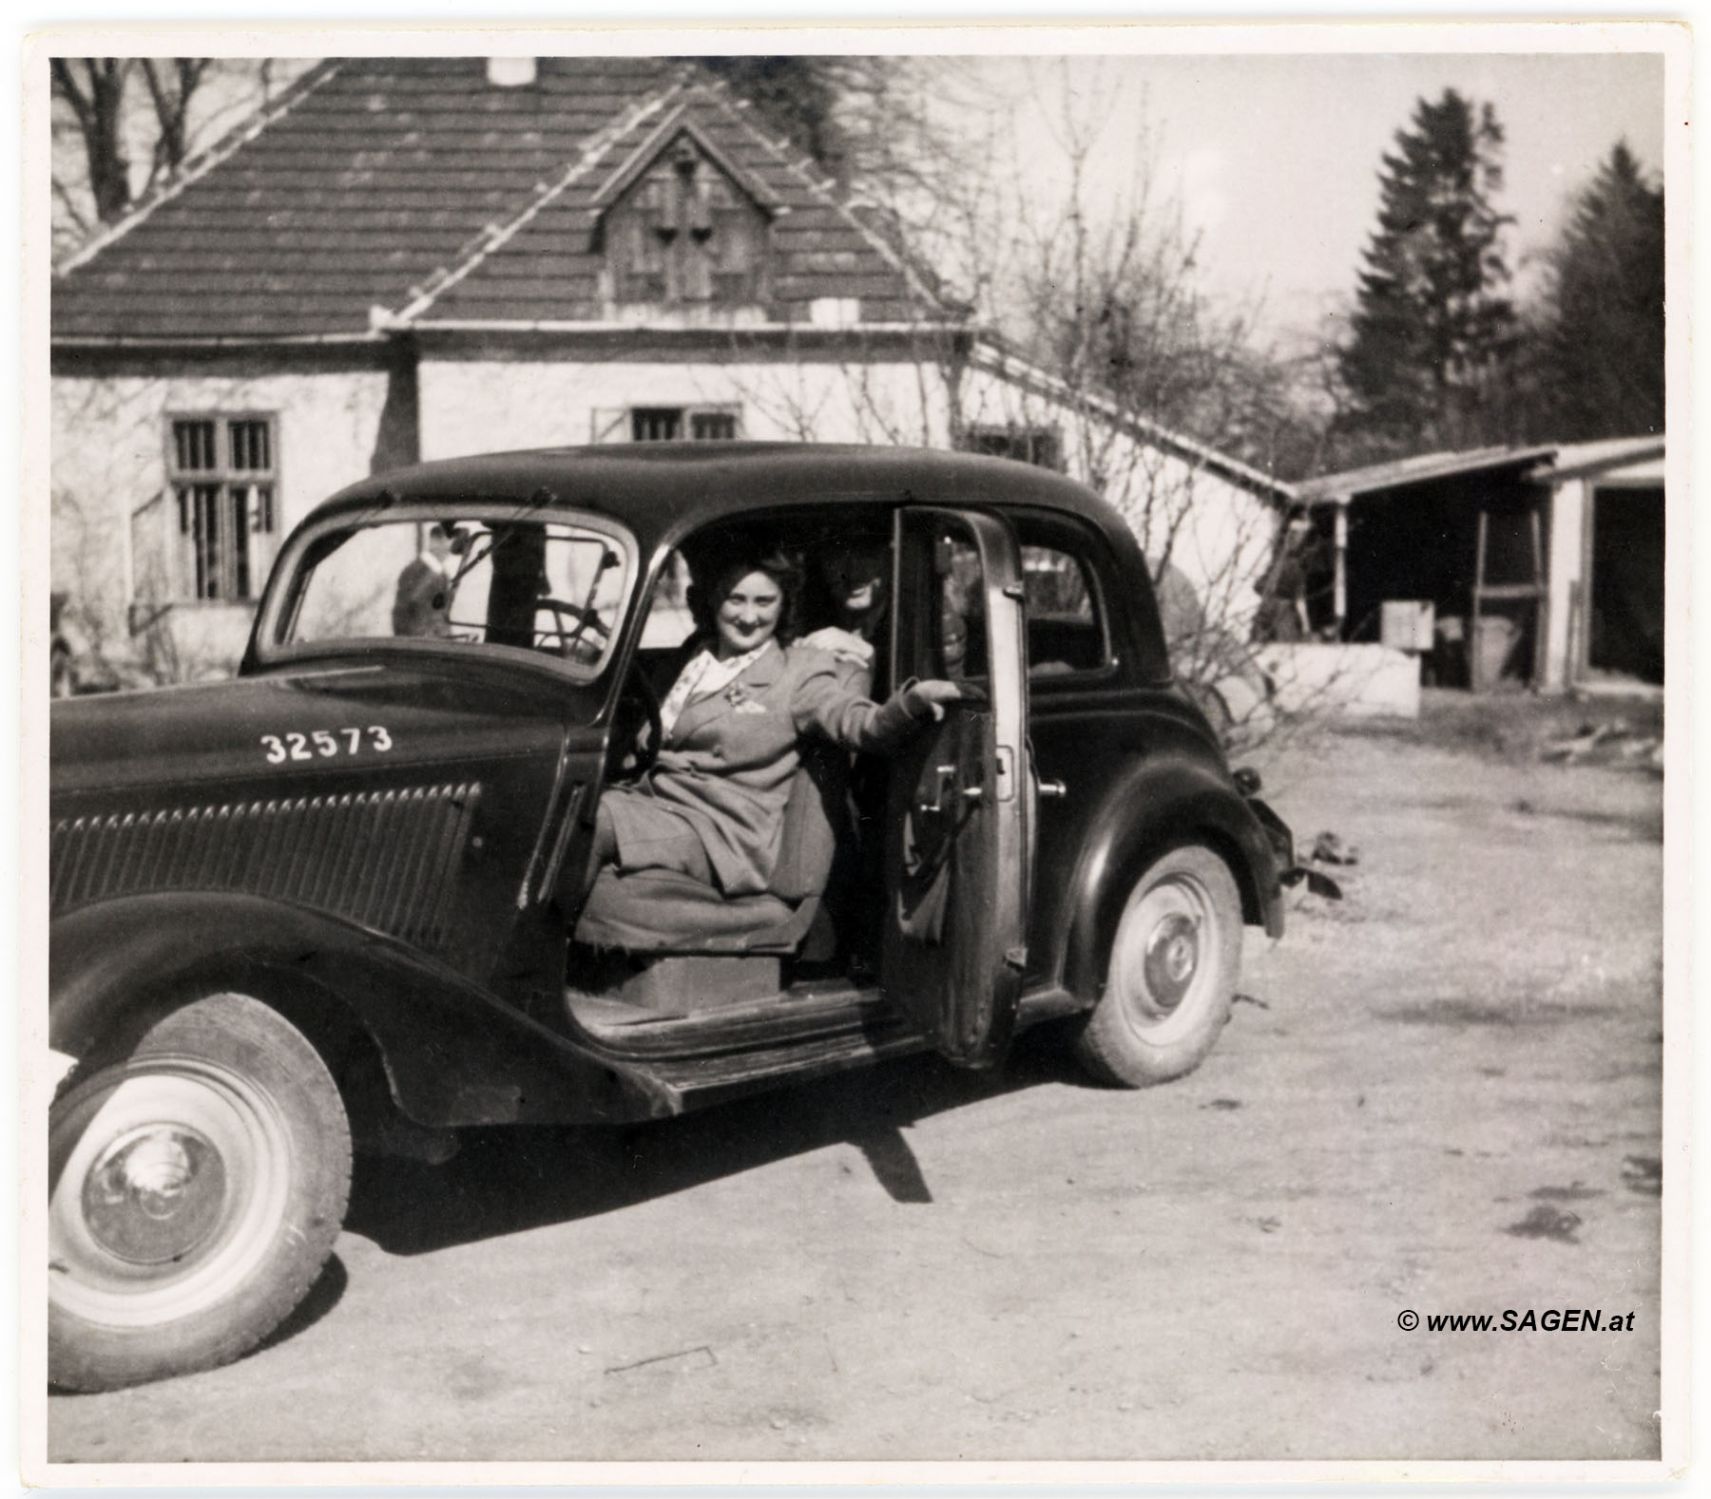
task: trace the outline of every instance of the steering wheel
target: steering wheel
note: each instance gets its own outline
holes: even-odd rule
[[[543,596],[536,600],[537,610],[545,609],[553,614],[555,622],[553,629],[536,629],[536,643],[538,648],[556,642],[556,648],[561,655],[571,657],[582,643],[584,635],[592,628],[598,636],[609,637],[611,628],[594,609],[553,597]],[[573,629],[567,627],[567,618],[576,622]],[[596,657],[605,644],[603,640],[595,652]]]
[[[650,770],[658,757],[663,741],[663,726],[660,698],[638,661],[633,667],[619,696],[614,718],[616,724],[623,724],[625,704],[638,700],[644,714],[649,732],[647,747],[641,747],[638,740],[633,750],[634,762],[630,773],[639,776]]]

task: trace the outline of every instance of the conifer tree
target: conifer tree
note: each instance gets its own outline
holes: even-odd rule
[[[1515,344],[1515,311],[1504,291],[1509,277],[1501,236],[1509,220],[1493,203],[1502,185],[1502,129],[1490,105],[1480,108],[1451,88],[1436,101],[1418,100],[1410,126],[1396,133],[1394,148],[1383,156],[1379,221],[1364,252],[1349,339],[1340,349],[1337,363],[1348,406],[1338,423],[1343,435],[1372,456],[1446,446],[1467,446],[1502,438],[1511,403],[1506,378]]]
[[[1543,297],[1534,362],[1545,435],[1566,441],[1661,432],[1664,423],[1665,229],[1663,189],[1649,183],[1625,142],[1618,143],[1575,199],[1569,219],[1549,257],[1550,279]]]

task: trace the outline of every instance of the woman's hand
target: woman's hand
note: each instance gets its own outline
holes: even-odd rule
[[[905,688],[902,695],[905,708],[913,718],[937,721],[944,719],[945,704],[960,701],[964,694],[957,683],[939,680],[926,680],[913,683]]]

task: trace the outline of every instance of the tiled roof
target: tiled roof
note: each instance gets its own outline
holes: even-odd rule
[[[804,320],[814,298],[859,298],[864,323],[906,317],[914,293],[899,267],[794,157],[753,124],[723,88],[690,65],[659,58],[541,58],[536,82],[516,88],[491,84],[482,58],[340,59],[313,69],[266,117],[247,125],[70,263],[53,287],[52,328],[56,339],[286,338],[366,333],[373,307],[431,322],[598,321],[593,196],[673,110],[773,199],[771,317]]]

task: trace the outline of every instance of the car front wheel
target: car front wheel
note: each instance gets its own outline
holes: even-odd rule
[[[102,1390],[215,1366],[249,1350],[285,1318],[313,1284],[333,1247],[348,1199],[352,1147],[339,1093],[319,1055],[296,1027],[256,999],[224,992],[189,1003],[156,1023],[127,1055],[79,1069],[51,1110],[49,1140],[49,1377],[63,1389]]]
[[[1118,1086],[1139,1087],[1167,1081],[1191,1072],[1208,1054],[1228,1021],[1239,970],[1242,929],[1241,897],[1227,864],[1204,846],[1182,846],[1165,853],[1145,870],[1130,891],[1113,931],[1103,993],[1076,1040],[1077,1057],[1093,1077]]]

